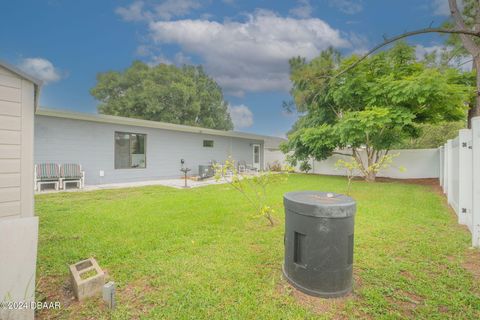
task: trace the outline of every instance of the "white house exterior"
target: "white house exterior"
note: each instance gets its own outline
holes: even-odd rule
[[[197,175],[200,165],[208,165],[213,161],[222,162],[231,157],[236,161],[241,161],[260,170],[265,169],[265,141],[271,137],[241,132],[217,130],[152,121],[105,115],[68,112],[49,109],[38,109],[35,118],[35,163],[53,162],[58,163],[79,163],[85,172],[85,185],[92,185],[175,178],[181,177],[181,159],[185,160],[185,166],[193,170],[188,174]]]
[[[5,63],[0,62],[0,301],[6,303],[7,308],[0,308],[0,319],[33,319],[34,313],[33,308],[20,308],[13,309],[13,303],[34,302],[38,228],[38,218],[34,216],[33,179],[33,150],[34,114],[38,99],[41,82],[25,74],[21,71]]]

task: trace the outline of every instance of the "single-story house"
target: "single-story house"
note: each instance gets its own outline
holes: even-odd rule
[[[220,163],[231,157],[236,161],[241,161],[259,170],[266,169],[265,141],[279,141],[266,136],[233,131],[225,131],[153,121],[107,115],[70,112],[40,108],[35,116],[34,162],[39,163],[51,162],[58,163],[79,163],[85,173],[85,184],[90,185],[176,178],[180,177],[181,159],[185,161],[185,166],[191,169],[189,174],[198,175],[199,165],[209,165],[213,160]]]

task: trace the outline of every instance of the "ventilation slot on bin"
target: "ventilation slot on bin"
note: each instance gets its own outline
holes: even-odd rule
[[[354,238],[354,234],[350,234],[348,238],[348,250],[347,265],[349,265],[353,264],[353,256]]]
[[[306,236],[303,234],[296,232],[294,232],[294,262],[299,265],[304,266],[305,266],[305,256],[304,258],[305,252],[305,244]]]

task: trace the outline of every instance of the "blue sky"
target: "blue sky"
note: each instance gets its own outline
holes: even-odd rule
[[[54,0],[18,0],[0,2],[0,59],[15,65],[45,80],[40,103],[45,107],[95,113],[97,103],[88,92],[95,84],[96,73],[127,68],[135,58],[149,63],[202,64],[206,70],[223,88],[226,100],[230,102],[232,115],[237,130],[280,136],[289,130],[297,116],[282,113],[282,101],[289,100],[288,58],[297,54],[311,59],[323,49],[331,45],[341,50],[344,54],[361,53],[382,40],[383,35],[391,36],[409,30],[439,24],[448,17],[448,0],[300,0],[296,1],[188,0],[139,1],[135,0],[70,1]],[[434,35],[425,35],[408,40],[416,46],[419,56],[442,45],[442,38]]]

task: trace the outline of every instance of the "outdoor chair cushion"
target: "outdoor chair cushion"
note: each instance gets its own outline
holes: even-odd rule
[[[36,170],[37,180],[42,181],[51,181],[58,180],[60,176],[59,172],[59,168],[57,164],[53,163],[42,163],[36,165]]]
[[[62,164],[60,168],[60,175],[62,179],[81,179],[82,177],[81,169],[80,165],[72,163],[68,163],[66,164]]]

